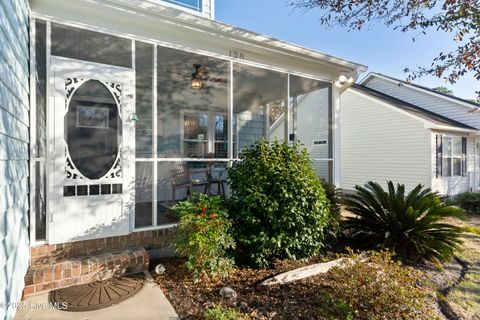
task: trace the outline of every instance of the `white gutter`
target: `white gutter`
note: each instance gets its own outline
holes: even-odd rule
[[[428,129],[443,131],[447,131],[462,132],[474,134],[480,134],[480,131],[478,130],[464,128],[448,126],[446,125],[440,125],[436,124],[429,122],[431,123],[425,123],[425,128]]]

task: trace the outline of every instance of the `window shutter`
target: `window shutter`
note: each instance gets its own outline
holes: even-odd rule
[[[466,176],[467,174],[467,139],[466,137],[462,137],[462,160],[463,164],[462,169],[462,176]]]
[[[442,135],[438,134],[436,136],[436,178],[438,178],[442,177],[442,156],[443,148],[442,144],[443,142]]]

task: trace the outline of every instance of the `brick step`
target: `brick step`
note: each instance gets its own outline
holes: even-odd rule
[[[85,257],[73,257],[60,261],[53,261],[50,263],[31,265],[25,277],[24,297],[43,292],[75,285],[84,284],[97,280],[104,280],[116,276],[137,273],[148,269],[149,261],[149,255],[145,248],[134,248],[115,252],[104,253]]]

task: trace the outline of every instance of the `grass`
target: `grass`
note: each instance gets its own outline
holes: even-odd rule
[[[464,319],[480,319],[480,235],[472,234],[464,234],[462,237],[464,249],[457,253],[458,258],[466,262],[469,266],[469,268],[465,275],[465,277],[446,297],[447,301],[455,312]],[[480,215],[467,215],[467,219],[464,221],[451,222],[464,227],[471,226],[480,228]]]

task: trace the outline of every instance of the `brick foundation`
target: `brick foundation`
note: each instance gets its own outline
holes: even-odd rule
[[[129,235],[52,245],[44,245],[31,248],[31,265],[25,278],[24,296],[35,294],[51,290],[90,282],[94,280],[103,280],[114,276],[147,270],[150,258],[147,250],[167,248],[175,232],[175,229],[163,229],[159,230],[136,232]]]
[[[176,228],[158,230],[135,232],[128,235],[90,240],[80,241],[68,243],[52,245],[44,245],[31,248],[31,265],[53,263],[53,262],[71,258],[103,253],[125,249],[143,247],[148,250],[155,249],[159,249],[168,247],[171,240],[175,233]]]

